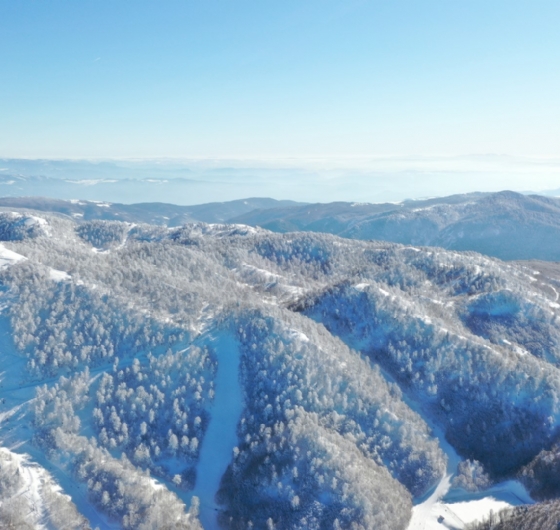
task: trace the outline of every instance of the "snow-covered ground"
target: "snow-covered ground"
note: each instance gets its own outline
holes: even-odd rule
[[[119,526],[108,521],[107,517],[97,511],[88,500],[86,488],[80,485],[64,469],[55,465],[47,459],[43,452],[36,448],[30,441],[32,434],[30,426],[29,405],[34,401],[36,383],[26,383],[22,381],[25,359],[16,353],[12,340],[8,318],[0,314],[0,450],[11,452],[22,467],[25,484],[21,491],[28,499],[30,506],[35,507],[35,512],[30,515],[39,529],[47,529],[51,527],[40,522],[44,517],[44,508],[41,501],[40,486],[47,481],[70,496],[78,511],[88,519],[93,528],[97,527],[101,530],[110,530],[119,528]]]
[[[496,513],[505,508],[534,503],[523,486],[518,481],[507,481],[496,485],[482,492],[472,493],[451,486],[453,478],[453,474],[446,474],[429,497],[421,503],[414,506],[411,520],[407,530],[442,530],[446,529],[463,530],[467,524],[482,520],[492,511]]]
[[[0,267],[5,267],[10,266],[19,261],[27,259],[23,256],[6,248],[4,245],[0,244]]]
[[[48,475],[45,470],[35,464],[31,463],[28,456],[14,453],[5,448],[0,447],[0,451],[2,458],[9,458],[17,464],[18,468],[18,474],[21,479],[21,486],[13,497],[19,497],[26,501],[26,513],[22,514],[26,522],[31,524],[39,530],[46,529],[50,527],[44,524],[44,511],[43,500],[40,494],[41,485],[48,479]]]
[[[509,481],[498,484],[485,491],[477,493],[471,493],[457,489],[450,489],[450,478],[448,474],[440,483],[434,492],[427,500],[413,508],[413,515],[408,530],[442,530],[446,528],[462,530],[467,524],[482,520],[492,511],[496,513],[505,508],[534,503],[524,488],[518,481]]]
[[[200,501],[200,519],[205,530],[218,530],[217,515],[218,506],[215,501],[215,496],[219,488],[221,479],[232,459],[234,449],[238,444],[237,427],[243,408],[243,400],[241,387],[239,381],[239,371],[240,355],[238,345],[230,335],[220,335],[211,342],[211,346],[216,351],[218,359],[218,365],[215,383],[215,396],[211,411],[211,419],[201,446],[199,462],[197,468],[197,481],[191,496],[197,496]]]
[[[451,490],[443,500],[449,509],[465,524],[470,523],[483,518],[488,515],[492,510],[495,513],[504,508],[526,504],[531,504],[534,502],[530,497],[523,485],[516,481],[507,481],[495,485],[487,490],[479,493],[468,493],[461,490]]]
[[[438,437],[440,446],[446,452],[448,459],[447,472],[436,486],[431,494],[416,504],[413,508],[412,517],[407,530],[442,530],[446,529],[463,530],[467,524],[482,520],[492,511],[495,513],[505,508],[534,502],[521,484],[516,481],[509,481],[498,484],[484,491],[475,493],[452,487],[453,480],[456,474],[461,458],[447,441],[441,428],[431,423],[432,432]],[[407,400],[408,405],[418,411],[418,406],[413,401]]]

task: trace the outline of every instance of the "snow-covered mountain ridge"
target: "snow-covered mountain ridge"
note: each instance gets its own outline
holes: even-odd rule
[[[412,245],[432,245],[454,250],[471,250],[508,260],[523,259],[560,260],[560,198],[526,195],[505,191],[497,193],[476,193],[393,204],[373,204],[335,203],[276,208],[246,213],[229,220],[254,225],[281,232],[300,230],[330,233],[349,238],[383,240]]]
[[[560,198],[528,195],[506,191],[495,193],[474,193],[445,197],[380,204],[338,202],[326,204],[306,204],[260,198],[187,206],[159,203],[122,204],[108,202],[52,199],[37,197],[0,197],[0,208],[39,210],[69,216],[78,222],[97,220],[115,220],[139,224],[146,223],[174,227],[196,222],[241,224],[260,227],[277,232],[304,231],[328,233],[351,239],[382,240],[411,245],[431,245],[453,250],[470,250],[508,260],[560,260]]]
[[[466,489],[477,490],[508,479],[521,480],[536,498],[556,497],[559,487],[542,462],[556,462],[560,417],[560,312],[552,263],[541,273],[534,264],[507,263],[475,253],[348,239],[313,233],[280,234],[249,226],[192,224],[174,228],[112,221],[80,221],[38,212],[16,212],[5,217],[0,299],[0,446],[16,455],[0,459],[0,469],[15,485],[1,492],[0,521],[11,521],[21,454],[50,477],[49,488],[34,483],[34,502],[43,506],[34,516],[15,510],[26,524],[39,528],[240,528],[328,528],[407,529],[414,504],[420,505],[445,483],[448,502],[456,502]],[[59,512],[83,514],[61,525],[52,514],[60,491],[71,499]],[[17,231],[23,215],[32,217],[41,230]]]
[[[125,222],[146,223],[164,226],[180,226],[188,222],[197,222],[216,223],[225,222],[229,219],[259,209],[303,205],[304,203],[286,200],[276,200],[268,198],[249,198],[224,202],[218,202],[187,206],[158,202],[130,204],[123,204],[105,201],[91,200],[69,200],[36,196],[20,197],[5,197],[0,197],[0,207],[4,209],[27,209],[46,212],[55,213],[70,217],[77,221],[106,220],[116,220]],[[51,189],[49,197],[54,196]],[[49,194],[49,189],[44,191]]]

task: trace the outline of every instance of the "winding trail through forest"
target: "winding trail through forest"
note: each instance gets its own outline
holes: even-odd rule
[[[200,501],[200,520],[205,530],[215,530],[219,528],[217,521],[217,511],[219,507],[214,499],[219,488],[221,479],[232,459],[233,450],[238,444],[237,427],[243,408],[242,390],[239,380],[239,372],[240,358],[239,347],[235,340],[229,335],[224,334],[215,337],[210,345],[216,352],[218,360],[218,366],[215,384],[215,396],[211,411],[211,419],[202,443],[199,462],[197,468],[197,479],[192,495],[198,497]]]

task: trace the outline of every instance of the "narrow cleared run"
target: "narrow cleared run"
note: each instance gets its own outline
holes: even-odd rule
[[[217,511],[219,507],[214,500],[219,487],[221,479],[232,459],[233,450],[238,444],[237,427],[243,408],[242,390],[239,381],[239,370],[240,358],[239,347],[236,341],[230,335],[221,335],[213,339],[211,346],[215,349],[218,359],[218,366],[215,384],[215,396],[211,411],[211,419],[201,446],[199,463],[197,469],[197,478],[195,488],[192,494],[200,499],[200,519],[205,530],[215,530],[219,528],[217,521]]]

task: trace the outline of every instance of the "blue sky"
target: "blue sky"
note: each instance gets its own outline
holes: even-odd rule
[[[193,159],[336,159],[339,166],[369,157],[429,157],[495,154],[554,160],[557,175],[560,149],[560,1],[424,0],[406,1],[258,0],[212,1],[72,0],[26,1],[0,0],[0,157],[55,158],[144,158],[159,157]],[[527,179],[525,189],[539,188]]]

